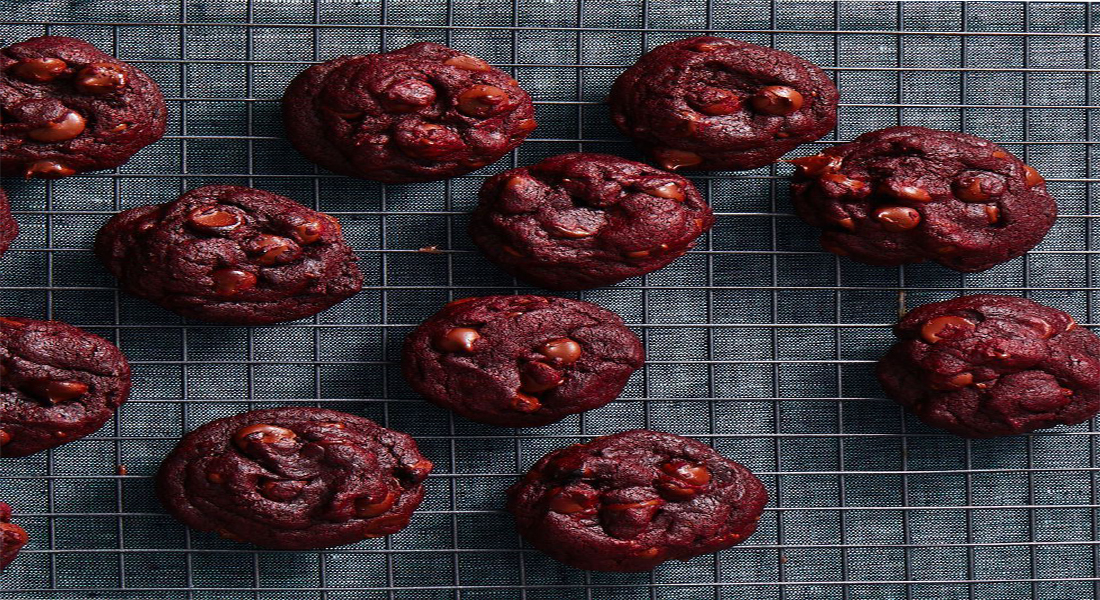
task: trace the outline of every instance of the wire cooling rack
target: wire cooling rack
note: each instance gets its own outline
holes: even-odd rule
[[[3,598],[295,599],[426,598],[1092,598],[1100,587],[1100,547],[1097,543],[1097,431],[1095,423],[991,441],[964,441],[918,424],[883,396],[870,373],[900,309],[981,289],[1021,294],[1066,310],[1084,324],[1097,324],[1095,188],[1097,43],[1096,9],[1084,3],[882,3],[589,0],[181,0],[173,2],[0,0],[3,44],[46,33],[81,37],[144,69],[159,82],[170,103],[170,133],[121,168],[52,182],[4,180],[24,232],[0,264],[0,312],[65,320],[115,339],[134,363],[134,394],[112,422],[91,437],[33,457],[0,461],[0,498],[11,502],[32,541],[0,579]],[[546,428],[515,430],[476,425],[428,405],[407,390],[396,367],[401,341],[411,327],[454,296],[528,291],[474,253],[463,229],[485,175],[578,148],[639,157],[610,124],[603,98],[616,75],[654,45],[699,33],[714,33],[788,50],[825,67],[843,91],[836,137],[800,148],[802,154],[896,123],[966,131],[997,141],[1042,171],[1062,213],[1044,244],[1028,255],[982,274],[962,275],[929,264],[890,269],[861,266],[819,251],[813,232],[792,216],[787,194],[788,165],[694,177],[720,216],[717,226],[692,254],[648,277],[576,295],[618,311],[646,341],[648,362],[616,403]],[[293,404],[319,405],[360,414],[414,435],[436,465],[422,509],[401,534],[322,552],[271,552],[187,530],[163,513],[151,494],[151,474],[181,434],[206,421],[253,408]],[[363,293],[311,320],[263,328],[236,328],[189,322],[120,293],[89,251],[94,231],[118,209],[173,199],[182,190],[213,183],[247,184],[275,191],[339,216],[367,276]],[[561,566],[521,543],[503,509],[503,490],[545,452],[568,443],[638,426],[695,436],[759,473],[773,495],[758,532],[741,547],[642,574],[592,574]],[[290,78],[310,64],[336,56],[394,49],[422,39],[443,42],[511,71],[536,99],[540,129],[512,156],[475,174],[440,183],[386,186],[318,172],[282,138],[277,102]]]

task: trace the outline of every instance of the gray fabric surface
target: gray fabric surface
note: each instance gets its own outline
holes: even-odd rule
[[[921,426],[880,395],[870,365],[884,351],[898,308],[953,296],[962,290],[1005,290],[1065,309],[1084,324],[1096,323],[1094,211],[1095,96],[1088,92],[1097,45],[1096,9],[1081,3],[879,3],[592,0],[322,0],[183,0],[179,2],[0,0],[0,41],[6,44],[46,32],[82,37],[148,71],[169,97],[170,133],[119,169],[49,183],[4,179],[24,232],[0,264],[0,313],[63,319],[115,339],[134,363],[134,393],[117,418],[94,436],[36,457],[0,461],[0,498],[12,502],[32,541],[0,580],[2,598],[549,598],[1087,598],[1097,587],[1095,428],[1088,424],[1009,439],[968,443]],[[423,403],[403,384],[396,361],[407,330],[453,296],[522,290],[473,251],[464,229],[477,187],[488,173],[576,148],[638,156],[610,124],[602,101],[613,78],[646,48],[691,34],[702,29],[788,50],[831,69],[843,93],[836,140],[899,123],[968,131],[1000,142],[1044,173],[1063,214],[1038,251],[982,274],[962,276],[930,264],[892,270],[862,266],[819,252],[815,233],[792,217],[786,187],[789,165],[695,178],[720,216],[717,227],[695,252],[648,278],[577,295],[620,312],[646,340],[649,361],[617,403],[556,425],[517,432],[470,423]],[[162,512],[151,493],[150,475],[181,433],[211,419],[253,408],[305,402],[350,411],[415,435],[437,468],[413,525],[398,535],[324,552],[264,552],[185,529]],[[187,323],[145,302],[121,295],[88,250],[96,228],[117,209],[172,199],[182,190],[210,183],[248,183],[339,215],[367,276],[363,293],[311,321],[253,329]],[[502,490],[544,452],[577,439],[644,426],[699,437],[759,473],[774,496],[754,537],[735,549],[639,575],[584,574],[523,547],[502,507]],[[276,102],[290,78],[314,60],[400,47],[423,39],[447,43],[510,69],[538,102],[539,129],[513,156],[472,175],[446,182],[388,187],[317,172],[283,141]],[[833,142],[825,140],[798,150],[806,154]],[[445,253],[413,253],[433,244]]]

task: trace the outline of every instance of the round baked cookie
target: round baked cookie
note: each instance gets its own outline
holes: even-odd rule
[[[644,364],[643,345],[617,314],[590,303],[564,298],[527,295],[470,297],[451,302],[408,335],[403,352],[403,373],[412,388],[428,400],[472,420],[493,425],[513,427],[538,426],[556,422],[571,414],[601,407],[616,398],[633,372]]]
[[[166,126],[166,106],[158,86],[142,71],[101,51],[85,41],[67,37],[48,36],[34,38],[0,49],[0,105],[5,119],[0,136],[0,169],[7,175],[55,179],[87,171],[114,168],[124,163],[139,150],[161,138]]]
[[[130,368],[122,352],[107,340],[67,324],[55,321],[43,321],[14,317],[0,317],[0,457],[19,457],[32,454],[76,440],[98,430],[127,398],[130,387]]]
[[[3,189],[0,189],[0,257],[4,254],[10,245],[18,235],[19,228],[17,223],[11,215],[9,201]]]
[[[823,229],[821,244],[826,250],[867,264],[888,266],[932,260],[962,273],[981,271],[1022,255],[1039,243],[1053,224],[1058,209],[1038,172],[992,142],[967,134],[916,127],[893,127],[863,134],[851,142],[828,149],[821,154],[791,160],[798,168],[792,184],[792,200],[799,216],[809,224]]]
[[[978,438],[1020,434],[1060,424],[1072,425],[1086,421],[1100,411],[1100,340],[1091,332],[1077,325],[1068,314],[1024,298],[994,295],[971,295],[925,305],[910,311],[893,329],[899,340],[878,364],[877,375],[886,393],[926,423],[965,437]]]
[[[838,92],[829,77],[818,67],[789,53],[736,40],[705,36],[676,41],[654,48],[615,80],[609,99],[613,123],[665,169],[746,170],[768,165],[800,144],[821,138],[835,127]]]
[[[682,177],[636,162],[604,154],[572,153],[552,157],[534,165],[506,171],[487,180],[480,190],[479,203],[469,223],[469,235],[487,257],[513,275],[551,290],[577,290],[605,286],[664,267],[693,247],[696,239],[714,225],[713,212],[691,182]]]
[[[27,532],[18,525],[10,522],[12,513],[10,505],[0,501],[0,571],[13,561],[20,550],[28,540]]]
[[[162,464],[156,479],[156,491],[161,502],[172,515],[193,529],[213,531],[226,538],[268,548],[294,550],[325,548],[392,534],[405,528],[424,495],[423,483],[433,465],[420,454],[414,440],[406,434],[381,427],[368,419],[332,410],[304,407],[258,410],[212,421],[187,434]]]
[[[386,53],[340,57],[309,68],[294,79],[283,97],[284,122],[290,142],[306,158],[327,169],[348,176],[390,183],[434,181],[463,175],[497,160],[521,144],[536,126],[532,100],[510,75],[494,68],[482,60],[436,43],[423,42]]]
[[[207,186],[188,191],[173,202],[130,209],[113,217],[99,230],[94,248],[98,257],[118,279],[123,290],[187,317],[212,322],[252,325],[289,321],[311,316],[350,297],[361,289],[362,279],[355,256],[344,240],[336,218],[310,209],[280,195],[261,190],[234,186]]]
[[[745,467],[724,457],[702,443],[672,434],[647,430],[632,430],[559,449],[543,457],[522,479],[508,490],[508,510],[514,515],[518,531],[535,548],[564,563],[585,570],[632,572],[647,571],[670,559],[684,560],[725,549],[740,543],[755,531],[769,495],[760,481]]]

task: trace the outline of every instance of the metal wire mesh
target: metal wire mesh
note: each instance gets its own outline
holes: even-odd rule
[[[134,397],[101,432],[45,454],[0,463],[0,498],[12,502],[32,541],[0,580],[4,598],[904,598],[1086,598],[1100,590],[1096,422],[993,441],[964,441],[920,425],[882,396],[870,373],[900,309],[978,289],[1020,294],[1065,309],[1084,324],[1096,324],[1095,170],[1096,9],[1086,3],[900,3],[589,0],[251,0],[112,1],[0,0],[1,43],[47,33],[84,38],[151,73],[170,100],[170,133],[119,169],[52,182],[4,180],[24,231],[0,267],[0,312],[65,320],[116,340],[134,363]],[[802,154],[877,128],[901,123],[966,131],[1000,142],[1045,174],[1062,214],[1045,242],[1028,256],[981,274],[959,275],[934,266],[868,268],[818,251],[815,234],[792,216],[786,189],[789,166],[695,177],[719,215],[719,224],[696,250],[662,272],[577,296],[617,310],[645,339],[649,361],[616,403],[552,426],[519,431],[476,425],[427,405],[405,387],[396,364],[401,341],[411,327],[452,297],[528,290],[484,262],[464,235],[465,216],[485,175],[567,150],[605,151],[637,159],[636,150],[610,126],[603,100],[612,79],[648,47],[697,33],[713,33],[782,48],[822,65],[835,77],[844,97],[836,137],[803,147]],[[265,552],[183,528],[164,514],[152,496],[150,476],[181,434],[206,421],[252,408],[311,403],[360,414],[414,435],[436,466],[425,502],[409,529],[392,537],[321,552]],[[95,229],[118,209],[169,200],[183,190],[214,182],[264,187],[339,216],[367,276],[361,295],[310,320],[266,328],[235,328],[188,322],[120,293],[88,251]],[[559,565],[522,544],[502,508],[502,491],[540,455],[567,442],[637,426],[696,436],[761,474],[773,497],[756,535],[735,549],[639,575],[585,573]],[[470,176],[433,184],[384,186],[316,171],[283,141],[277,106],[285,83],[308,64],[340,55],[394,49],[422,39],[448,43],[511,71],[537,100],[540,129],[511,157]]]

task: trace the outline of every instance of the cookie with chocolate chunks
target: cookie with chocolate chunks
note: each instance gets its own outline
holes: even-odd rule
[[[1024,254],[1039,243],[1054,223],[1057,207],[1038,172],[992,142],[971,135],[916,127],[893,127],[863,134],[850,143],[833,147],[820,154],[791,160],[798,167],[792,185],[792,200],[799,216],[811,225],[822,229],[821,244],[826,250],[867,264],[889,266],[932,260],[960,272],[980,272]]]
[[[0,571],[13,561],[18,553],[28,540],[27,532],[18,525],[10,522],[12,511],[10,505],[0,501]]]
[[[930,426],[940,427],[962,437],[979,438],[1019,434],[1062,424],[1072,425],[1086,421],[1100,411],[1100,340],[1086,328],[1078,326],[1068,314],[1024,298],[995,295],[973,295],[919,306],[904,316],[894,329],[899,340],[879,362],[876,374],[887,394]]]
[[[295,320],[311,316],[350,297],[361,289],[362,279],[355,256],[343,239],[339,222],[333,217],[307,208],[289,199],[263,190],[233,186],[207,186],[186,192],[173,202],[130,209],[113,217],[98,233],[95,248],[97,256],[118,279],[123,290],[189,318],[222,323],[255,325]]]
[[[492,163],[520,145],[536,126],[532,100],[511,76],[488,65],[485,61],[433,42],[421,42],[395,51],[361,56],[343,56],[309,68],[294,79],[283,97],[283,116],[289,140],[307,159],[327,169],[348,176],[390,183],[431,181],[455,177]]]
[[[0,317],[0,457],[26,456],[76,440],[98,430],[127,398],[130,387],[130,368],[122,352],[107,340],[65,323],[13,317]]]
[[[173,516],[196,530],[213,531],[226,538],[268,548],[295,550],[325,548],[392,534],[405,528],[424,495],[424,482],[433,465],[421,455],[414,440],[406,434],[381,427],[368,419],[332,410],[304,407],[291,407],[253,411],[213,421],[187,434],[162,464],[156,479],[156,490],[161,503]]]
[[[88,171],[113,168],[123,164],[139,150],[161,138],[165,132],[167,113],[164,100],[156,83],[140,70],[101,51],[85,41],[69,37],[47,36],[34,38],[0,49],[0,105],[4,118],[0,133],[0,169],[7,175],[54,179]]]
[[[615,80],[609,99],[613,123],[652,157],[656,164],[666,169],[745,170],[768,165],[800,144],[821,138],[835,127],[838,93],[834,84],[820,68],[787,52],[731,39],[705,36],[671,42],[654,48]]]
[[[713,212],[691,182],[681,176],[607,154],[572,153],[552,157],[534,165],[506,171],[487,180],[481,188],[479,204],[469,223],[470,236],[488,258],[515,276],[552,290],[576,290],[606,286],[665,267],[693,247],[698,237],[714,226]]]
[[[475,421],[499,426],[525,427],[551,424],[569,415],[603,406],[618,396],[632,373],[644,363],[643,345],[617,314],[590,303],[563,298],[525,295],[462,298],[450,303],[410,333],[403,350],[403,374],[413,389],[432,402]]]
[[[702,443],[672,434],[647,430],[632,430],[557,450],[542,458],[522,479],[508,490],[508,510],[514,515],[517,529],[530,544],[557,560],[580,569],[627,572],[647,571],[668,560],[684,560],[728,548],[742,542],[755,531],[768,497],[765,487],[747,468],[724,457]]]

